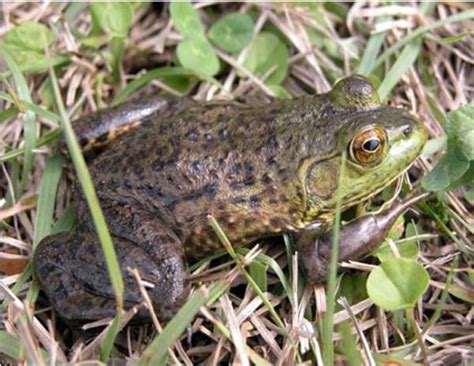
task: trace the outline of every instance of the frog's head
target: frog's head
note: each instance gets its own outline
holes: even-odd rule
[[[319,157],[306,164],[302,175],[305,182],[306,208],[306,216],[309,220],[326,212],[330,217],[335,208],[342,157],[346,157],[344,173],[340,181],[339,193],[342,198],[342,206],[347,207],[365,200],[376,194],[409,168],[419,154],[427,138],[427,130],[414,116],[403,110],[379,104],[379,99],[371,83],[361,76],[354,76],[341,80],[327,95],[332,109],[337,111],[332,126],[333,141],[331,151],[323,157]]]

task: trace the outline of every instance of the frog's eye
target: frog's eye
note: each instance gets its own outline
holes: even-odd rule
[[[378,163],[383,157],[386,140],[386,135],[383,129],[374,126],[373,128],[360,132],[352,139],[350,146],[350,155],[353,161],[359,164],[372,166]]]

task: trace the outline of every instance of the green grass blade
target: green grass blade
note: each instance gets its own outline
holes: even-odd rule
[[[369,69],[368,74],[372,73],[375,69],[382,65],[385,61],[397,51],[420,36],[422,36],[426,33],[435,29],[443,26],[450,23],[463,21],[474,18],[474,9],[469,9],[434,22],[432,24],[420,27],[410,33],[405,37],[395,44],[389,48],[380,56],[377,59],[370,70]]]
[[[363,55],[359,64],[357,68],[357,73],[368,77],[375,63],[376,58],[380,51],[383,45],[386,35],[389,31],[385,31],[373,34],[372,34],[367,42]],[[377,21],[375,26],[376,28],[377,24],[383,23],[392,19],[392,17],[380,17]]]
[[[128,96],[143,86],[155,79],[167,76],[196,76],[195,72],[185,69],[181,67],[163,67],[155,69],[149,71],[140,77],[128,83],[126,87],[116,96],[112,102],[112,105],[116,105],[121,103],[127,100]]]
[[[261,299],[269,311],[277,325],[279,326],[286,336],[289,336],[288,332],[285,325],[278,315],[266,296],[261,290],[253,278],[249,274],[242,264],[239,257],[235,251],[227,237],[215,219],[212,216],[210,219],[210,225],[215,232],[221,242],[223,243],[229,254],[235,262],[237,266],[255,292]]]
[[[16,360],[18,360],[20,353],[20,343],[17,338],[14,337],[10,334],[5,331],[1,330],[0,331],[0,353],[2,353]]]
[[[290,284],[283,271],[277,261],[271,257],[266,255],[267,254],[259,253],[255,259],[255,261],[259,261],[269,267],[274,271],[278,278],[291,304],[294,305],[296,300],[293,298],[293,292]],[[245,255],[249,252],[249,248],[238,248],[235,252]]]
[[[58,123],[60,122],[60,117],[56,114],[45,109],[31,102],[26,100],[20,99],[21,104],[25,107],[26,110],[30,111],[39,116],[51,121]],[[10,96],[6,94],[2,93],[0,93],[0,98],[10,102],[14,102],[13,98]]]
[[[108,359],[112,350],[115,339],[117,335],[121,328],[121,322],[123,317],[120,311],[114,318],[112,324],[107,333],[102,343],[100,351],[100,360],[105,363]]]
[[[54,71],[51,66],[49,72],[56,104],[61,118],[61,126],[64,133],[68,149],[76,171],[76,173],[82,188],[92,216],[97,234],[103,251],[108,272],[116,299],[118,312],[121,312],[123,308],[123,292],[124,286],[121,272],[111,237],[94,187],[93,182],[76,138],[62,100],[57,79]]]
[[[454,275],[454,271],[458,265],[458,258],[455,259],[451,264],[450,270],[447,277],[444,288],[442,292],[439,300],[435,310],[429,320],[425,323],[423,333],[424,334],[428,333],[430,329],[435,323],[439,318],[446,303],[448,298],[449,290],[449,286],[451,286]]]
[[[36,147],[47,145],[61,135],[61,129],[59,128],[47,133],[38,139]],[[23,148],[16,149],[9,152],[0,156],[0,162],[4,162],[9,161],[16,158],[16,157],[21,156],[24,152],[24,148],[22,147]]]
[[[37,205],[37,209],[35,225],[35,231],[33,241],[33,251],[39,242],[45,237],[50,234],[53,223],[53,217],[55,205],[55,200],[62,169],[62,165],[63,159],[59,156],[52,156],[47,159],[45,168],[40,187]]]
[[[416,61],[421,50],[422,42],[422,37],[420,37],[407,44],[404,48],[394,64],[386,75],[378,90],[379,97],[382,102],[386,100],[389,94],[405,73]],[[420,12],[425,14],[433,10],[435,3],[423,3],[420,7]]]
[[[323,346],[323,357],[325,365],[334,365],[334,347],[332,339],[333,335],[335,300],[336,281],[337,273],[337,266],[339,255],[339,241],[341,221],[342,192],[338,189],[337,192],[337,198],[333,231],[333,238],[332,249],[327,286],[327,310],[323,322],[323,332],[322,336]],[[340,183],[345,172],[346,158],[345,150],[342,155],[338,187],[343,187]]]
[[[13,294],[17,295],[24,284],[25,282],[29,280],[32,274],[32,270],[31,261],[30,261],[25,268],[18,278],[15,283],[10,289],[10,290]],[[10,300],[7,298],[5,298],[0,306],[0,311],[5,311],[5,310],[10,303]]]
[[[223,281],[217,281],[208,292],[201,287],[191,295],[188,300],[163,330],[144,351],[138,363],[140,366],[147,365],[157,365],[161,361],[162,363],[164,358],[167,354],[168,350],[185,330],[187,326],[191,323],[201,306],[207,305],[217,300],[227,288],[229,286]]]
[[[268,299],[255,281],[244,267],[239,257],[232,246],[229,240],[222,229],[214,218],[210,216],[209,221],[210,225],[228,252],[235,262],[240,271],[244,276],[249,284],[265,305],[271,316],[282,332],[290,341],[295,353],[295,357],[297,358],[298,362],[302,362],[301,357],[295,344],[285,325]]]
[[[422,41],[421,37],[415,40],[411,43],[405,46],[403,50],[397,60],[386,75],[383,81],[380,85],[378,89],[378,94],[382,103],[386,100],[391,91],[398,83],[407,70],[412,66],[417,59],[421,49]]]
[[[257,285],[262,292],[267,292],[268,286],[268,281],[267,274],[268,266],[258,261],[252,261],[249,265],[249,271],[250,275],[254,280]]]
[[[74,205],[70,204],[65,210],[63,214],[54,224],[51,229],[51,235],[66,231],[71,230],[74,228],[75,220],[75,210]]]
[[[33,150],[36,146],[36,115],[27,109],[21,118],[23,124],[24,146],[24,157],[22,173],[19,187],[17,187],[16,195],[21,197],[21,195],[31,172],[33,165],[33,158],[34,160]],[[10,70],[16,86],[18,97],[22,100],[32,103],[31,97],[26,80],[23,75],[18,66],[10,55],[4,49],[2,52],[2,57]],[[23,106],[18,106],[19,111],[23,109]]]
[[[15,116],[18,112],[18,108],[14,106],[11,107],[0,112],[0,124],[5,122],[9,120]]]

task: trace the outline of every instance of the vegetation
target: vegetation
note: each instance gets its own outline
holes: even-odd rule
[[[474,227],[474,65],[473,52],[474,9],[470,4],[452,2],[411,4],[373,3],[185,3],[121,3],[4,3],[1,33],[0,146],[0,297],[3,323],[0,327],[0,363],[15,362],[33,364],[64,362],[125,360],[142,364],[235,362],[245,364],[332,364],[344,360],[349,364],[466,364],[474,353],[472,314],[474,275],[472,268]],[[325,290],[322,286],[311,288],[298,271],[297,256],[289,236],[276,246],[263,241],[250,248],[233,249],[216,221],[210,220],[228,255],[217,255],[191,265],[194,291],[178,314],[166,325],[155,317],[150,325],[128,324],[134,311],[122,311],[123,284],[110,237],[87,168],[71,128],[70,119],[109,105],[117,104],[137,94],[156,92],[192,96],[199,100],[272,97],[285,98],[327,91],[338,78],[357,72],[373,80],[383,101],[410,110],[424,121],[431,136],[422,156],[406,175],[403,183],[382,193],[383,200],[406,194],[414,186],[434,193],[399,220],[380,249],[364,261],[341,264],[347,271]],[[117,300],[117,318],[70,329],[48,308],[31,276],[30,255],[44,236],[73,228],[75,212],[70,204],[70,169],[65,170],[66,160],[57,153],[57,140],[63,134],[77,176],[85,192],[100,237]],[[381,199],[375,199],[370,208],[378,207]],[[347,212],[338,221],[345,223]]]

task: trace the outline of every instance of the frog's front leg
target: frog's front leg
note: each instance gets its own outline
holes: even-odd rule
[[[377,248],[384,240],[388,232],[399,216],[413,204],[427,196],[427,194],[421,194],[394,205],[376,214],[369,214],[361,217],[342,227],[339,234],[339,261],[355,260],[363,257],[367,255]],[[297,247],[299,252],[300,263],[308,281],[313,284],[324,283],[327,278],[332,250],[333,238],[332,231],[326,234],[318,237],[317,233],[308,231],[302,234],[298,239]]]
[[[68,232],[48,237],[41,242],[35,252],[33,265],[36,277],[52,303],[62,317],[69,320],[88,321],[112,316],[116,313],[115,300],[101,247],[95,233],[87,232]],[[113,240],[125,286],[124,305],[126,309],[142,302],[143,298],[135,279],[128,269],[137,268],[143,280],[148,283],[147,290],[157,312],[164,318],[170,317],[179,307],[189,292],[188,275],[180,240],[155,218],[155,222],[142,222],[146,237],[139,234],[143,242],[138,243],[114,235]],[[143,310],[138,317],[149,317]]]

